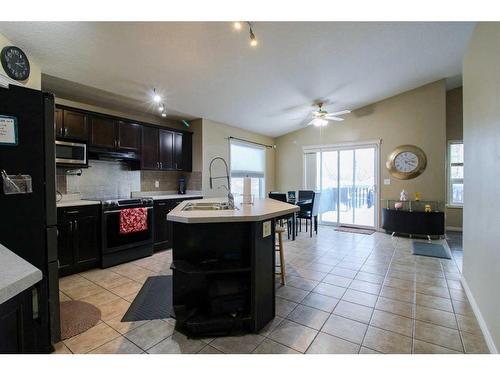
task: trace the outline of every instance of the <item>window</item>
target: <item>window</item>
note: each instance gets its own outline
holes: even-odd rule
[[[463,188],[464,166],[464,156],[463,141],[450,141],[448,144],[448,205],[461,206],[463,205]]]
[[[266,152],[264,147],[240,141],[230,140],[230,147],[231,181],[231,189],[233,194],[238,195],[243,194],[243,181],[244,177],[251,177],[251,182],[252,194],[257,197],[261,198],[265,197],[265,169],[266,161],[265,154]]]

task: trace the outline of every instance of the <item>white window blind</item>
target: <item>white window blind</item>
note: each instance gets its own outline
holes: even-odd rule
[[[252,193],[259,197],[265,197],[265,182],[266,151],[265,147],[231,139],[230,144],[230,158],[231,180],[231,189],[234,194],[243,194],[243,177],[249,177],[252,179]]]

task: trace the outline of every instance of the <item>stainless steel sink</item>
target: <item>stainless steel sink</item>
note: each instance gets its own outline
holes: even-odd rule
[[[228,204],[225,202],[218,203],[216,202],[209,203],[211,202],[199,202],[197,203],[187,203],[182,210],[183,211],[208,211],[231,210],[237,210],[237,208],[229,208]]]

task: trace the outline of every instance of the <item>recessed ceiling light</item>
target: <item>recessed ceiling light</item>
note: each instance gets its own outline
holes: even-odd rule
[[[234,22],[233,25],[234,29],[239,30],[237,31],[241,30],[242,26],[241,22]]]

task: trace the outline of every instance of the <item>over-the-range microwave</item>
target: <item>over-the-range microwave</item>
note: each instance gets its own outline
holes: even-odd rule
[[[87,152],[87,144],[85,143],[62,141],[59,140],[55,141],[56,149],[56,164],[61,166],[78,167],[88,167]]]

